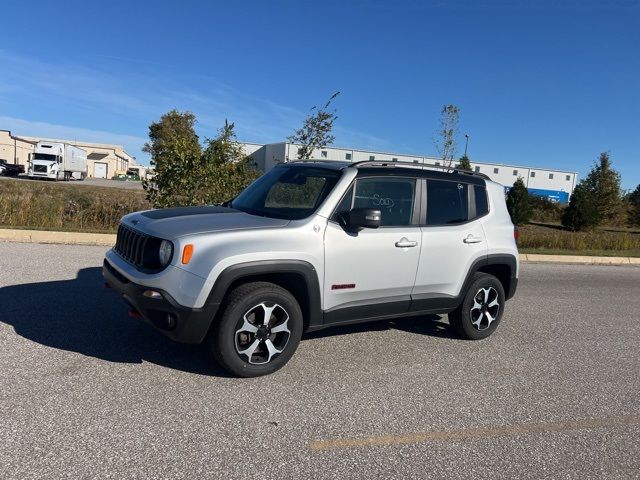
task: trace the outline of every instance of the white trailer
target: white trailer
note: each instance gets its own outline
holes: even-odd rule
[[[29,165],[28,176],[32,178],[47,178],[55,180],[69,180],[73,179],[84,180],[87,175],[87,151],[69,144],[40,141],[36,146]]]

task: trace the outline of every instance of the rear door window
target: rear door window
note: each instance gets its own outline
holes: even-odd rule
[[[427,182],[427,225],[447,225],[465,222],[468,220],[468,185],[464,183],[452,181],[433,180],[429,179]]]

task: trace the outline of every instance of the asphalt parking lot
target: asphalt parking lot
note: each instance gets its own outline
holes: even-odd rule
[[[125,305],[109,290],[103,290],[99,266],[106,248],[6,243],[0,247],[0,478],[303,478],[640,478],[640,268],[523,264],[518,295],[509,303],[500,329],[486,341],[472,342],[452,338],[445,317],[381,322],[309,334],[290,363],[275,375],[254,379],[228,378],[210,361],[204,349],[172,343],[141,322],[127,317]]]

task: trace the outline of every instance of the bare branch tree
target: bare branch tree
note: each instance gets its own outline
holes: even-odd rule
[[[337,117],[335,110],[329,110],[331,103],[340,93],[339,91],[333,94],[321,108],[315,106],[311,108],[311,112],[305,119],[301,128],[288,138],[288,142],[300,145],[298,149],[297,159],[308,159],[312,156],[314,149],[322,148],[333,143],[335,137],[332,133],[333,125]]]
[[[438,138],[434,141],[435,147],[445,166],[452,166],[457,150],[457,145],[456,140],[458,133],[458,118],[460,109],[456,105],[451,104],[443,106],[441,113],[440,128],[438,132]]]

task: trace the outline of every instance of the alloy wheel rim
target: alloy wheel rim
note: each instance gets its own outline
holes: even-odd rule
[[[287,345],[291,334],[288,324],[289,320],[289,314],[281,305],[271,302],[263,302],[250,308],[243,316],[235,333],[234,337],[236,352],[247,360],[249,364],[258,365],[267,364],[283,352]]]
[[[470,310],[471,323],[477,330],[482,331],[488,329],[495,320],[497,319],[500,308],[498,291],[492,287],[487,288],[480,288],[474,297],[474,303]]]

